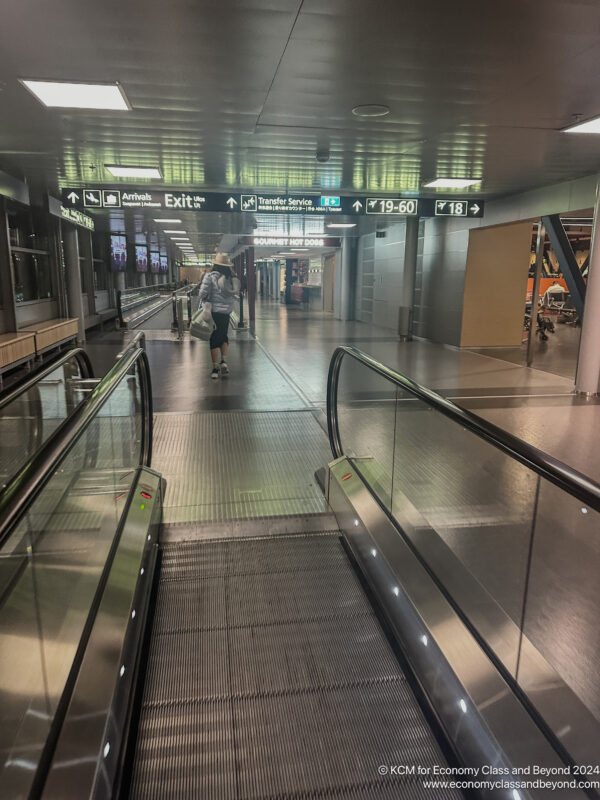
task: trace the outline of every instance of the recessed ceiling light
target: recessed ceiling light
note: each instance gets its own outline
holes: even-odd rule
[[[156,218],[153,222],[162,223],[180,224],[182,221],[181,219],[161,218]]]
[[[187,234],[187,230],[183,230],[169,229],[170,230],[165,229],[163,232],[167,234],[183,234],[183,235]]]
[[[115,177],[155,178],[162,179],[162,176],[159,169],[155,167],[129,166],[111,165],[105,164],[105,167],[109,173]]]
[[[439,178],[424,185],[427,188],[465,188],[481,182],[481,179],[450,178]]]
[[[117,83],[88,83],[61,81],[18,79],[44,106],[49,107],[126,111],[131,109],[121,86]]]
[[[600,133],[600,116],[583,122],[579,122],[564,129],[563,132],[572,133],[581,133],[596,134]]]
[[[327,223],[327,227],[332,228],[349,228],[356,227],[356,223]]]
[[[357,106],[352,109],[352,114],[358,117],[379,117],[386,116],[391,112],[388,106],[380,104],[367,104]]]

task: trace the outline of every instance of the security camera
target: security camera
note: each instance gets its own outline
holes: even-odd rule
[[[330,153],[328,149],[318,149],[316,152],[316,160],[321,163],[325,163],[329,161],[330,157]]]

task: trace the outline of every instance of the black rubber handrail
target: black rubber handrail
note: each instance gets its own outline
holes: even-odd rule
[[[103,379],[97,385],[86,400],[76,407],[72,414],[55,430],[32,457],[10,481],[0,495],[0,547],[4,544],[24,514],[46,485],[127,373],[134,369],[139,369],[141,388],[142,437],[141,442],[140,466],[150,466],[152,453],[152,391],[149,365],[145,350],[137,342],[133,342]]]
[[[388,367],[354,347],[348,346],[338,346],[333,354],[330,363],[327,390],[327,419],[330,444],[334,459],[344,455],[339,429],[338,410],[338,394],[339,374],[344,357],[348,356],[385,378],[391,383],[400,388],[508,455],[596,511],[600,511],[600,485],[590,478],[544,452],[474,414],[459,407],[449,400]]]
[[[4,395],[0,397],[0,410],[4,408],[11,403],[21,395],[33,387],[38,381],[42,380],[69,360],[74,359],[78,362],[82,379],[89,379],[94,377],[93,370],[90,360],[85,350],[81,348],[74,348],[51,362],[44,368],[40,371],[34,374]]]

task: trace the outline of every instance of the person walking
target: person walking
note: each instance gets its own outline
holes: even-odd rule
[[[221,375],[225,376],[229,374],[229,370],[226,360],[228,345],[228,330],[231,314],[234,308],[235,301],[240,291],[240,282],[233,271],[233,264],[226,253],[216,253],[212,263],[212,270],[204,276],[200,290],[200,301],[211,303],[211,315],[215,325],[209,341],[212,363],[211,379],[216,380]]]

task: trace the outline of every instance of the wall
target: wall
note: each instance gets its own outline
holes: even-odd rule
[[[531,222],[521,222],[516,224],[470,230],[464,285],[462,322],[460,345],[468,347],[509,346],[520,346],[523,335],[523,319],[530,258],[532,227]]]
[[[461,221],[431,218],[423,220],[420,227],[415,288],[415,299],[413,319],[413,331],[415,336],[426,338],[433,341],[455,345],[460,345],[462,309],[470,224],[466,221],[460,225]]]
[[[385,231],[385,237],[378,238],[375,233],[367,234],[360,237],[358,247],[356,286],[355,318],[360,321],[397,331],[399,306],[411,303],[411,298],[404,298],[404,255],[406,231],[406,222],[399,222],[389,226]]]

